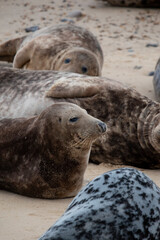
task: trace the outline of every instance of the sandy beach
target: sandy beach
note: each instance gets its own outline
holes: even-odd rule
[[[106,77],[120,81],[136,89],[136,90],[154,100],[155,98],[152,81],[154,76],[149,76],[154,70],[157,61],[160,56],[160,9],[147,9],[125,8],[112,7],[105,2],[98,0],[88,0],[84,1],[72,0],[48,0],[44,1],[40,0],[25,1],[17,0],[1,0],[0,7],[0,43],[15,37],[26,35],[25,28],[36,26],[40,28],[47,26],[59,24],[73,23],[86,28],[92,32],[98,39],[102,47],[104,55],[104,62],[102,75]],[[7,240],[26,240],[30,239],[35,240],[39,238],[64,212],[68,205],[72,200],[72,198],[57,200],[51,200],[33,199],[4,191],[0,191],[0,239]],[[85,176],[84,185],[97,176],[103,173],[123,166],[115,166],[104,164],[97,165],[89,164]],[[140,169],[145,173],[160,187],[160,170],[148,170]],[[71,17],[73,11],[81,11],[82,17]]]

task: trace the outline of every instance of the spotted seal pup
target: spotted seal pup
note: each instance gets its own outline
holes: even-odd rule
[[[155,94],[157,101],[159,101],[160,103],[160,57],[158,61],[159,62],[157,62],[154,75],[153,82]]]
[[[106,131],[106,124],[88,114],[85,110],[74,104],[68,103],[58,103],[49,107],[40,114],[39,116],[28,118],[4,119],[0,120],[0,188],[12,191],[24,195],[32,197],[47,198],[62,198],[75,196],[82,186],[84,173],[88,163],[91,146],[93,141],[100,136]]]
[[[50,70],[74,72],[82,74],[96,76],[101,75],[101,71],[103,63],[103,53],[100,45],[98,41],[94,35],[89,31],[81,27],[70,24],[71,25],[66,24],[64,25],[60,25],[48,27],[44,28],[26,36],[8,41],[0,45],[0,60],[13,61],[13,67],[18,68],[30,69],[39,70]]]
[[[160,104],[140,94],[135,90],[126,86],[119,82],[102,77],[93,77],[72,73],[63,73],[51,71],[32,71],[18,70],[6,68],[0,68],[0,117],[18,117],[31,116],[39,113],[48,106],[56,102],[72,102],[87,110],[88,113],[104,122],[108,124],[108,132],[103,137],[103,139],[98,139],[93,143],[90,159],[93,162],[108,162],[114,164],[126,164],[144,168],[160,168]]]
[[[96,178],[83,188],[71,203],[63,215],[39,240],[89,240],[87,239],[96,240],[113,240],[117,239],[130,240],[152,240],[160,240],[160,190],[153,181],[140,171],[129,168],[121,168],[106,173]]]
[[[112,5],[126,7],[160,7],[160,1],[158,0],[108,0],[106,1]],[[106,0],[102,0],[104,1]]]

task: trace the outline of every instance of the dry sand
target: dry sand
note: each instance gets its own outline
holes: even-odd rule
[[[145,44],[160,44],[160,9],[148,9],[120,8],[112,7],[102,1],[96,0],[87,0],[83,1],[73,0],[34,0],[30,1],[14,0],[0,0],[0,43],[12,38],[25,35],[25,28],[37,25],[41,28],[45,26],[56,24],[60,24],[62,19],[72,20],[78,25],[85,27],[94,33],[100,42],[104,53],[104,57],[103,76],[118,80],[125,83],[133,87],[143,94],[155,100],[152,83],[153,77],[147,75],[154,70],[157,59],[160,57],[160,46],[147,48]],[[35,240],[39,238],[63,213],[72,199],[56,200],[45,200],[28,198],[4,191],[0,191],[0,240],[26,240],[30,239]],[[102,164],[98,166],[90,163],[85,175],[85,183],[100,174],[110,170],[122,166],[115,166]],[[156,182],[160,187],[160,170],[142,170]],[[80,18],[72,18],[67,16],[71,11],[80,10],[84,15]]]

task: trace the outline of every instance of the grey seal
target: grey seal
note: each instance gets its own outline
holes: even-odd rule
[[[56,103],[45,109],[42,113],[37,116],[26,118],[5,119],[0,120],[0,188],[31,197],[48,198],[59,198],[72,197],[76,195],[82,186],[84,174],[88,163],[92,142],[106,131],[106,124],[99,120],[89,115],[85,110],[74,104],[70,103]]]
[[[97,177],[82,189],[73,200],[61,218],[51,227],[49,229],[39,240],[89,240],[87,239],[96,240],[116,240],[114,239],[133,240],[141,239],[146,240],[160,240],[160,190],[153,181],[140,171],[130,168],[121,168],[105,173],[102,175]]]
[[[88,113],[104,122],[108,125],[108,131],[101,140],[97,139],[93,144],[91,153],[90,160],[97,163],[104,162],[108,162],[114,164],[126,164],[144,168],[160,168],[160,104],[142,95],[135,90],[117,81],[102,77],[93,77],[72,73],[64,73],[49,71],[30,71],[11,69],[5,67],[0,69],[0,117],[29,117],[39,113],[48,106],[56,102],[72,102],[87,110]]]
[[[154,88],[155,94],[157,101],[159,101],[160,103],[160,57],[159,60],[157,62],[155,69],[153,81]]]
[[[22,68],[32,70],[52,70],[70,72],[74,72],[82,74],[96,76],[101,75],[101,71],[103,63],[103,53],[100,45],[97,39],[91,32],[84,28],[75,25],[69,24],[60,25],[47,27],[37,31],[29,35],[15,39],[10,40],[0,45],[0,61],[13,61],[13,68]]]
[[[107,2],[111,4],[111,5],[125,7],[144,7],[142,8],[147,7],[160,7],[160,3],[159,0],[107,0]],[[106,0],[102,0],[104,1]]]

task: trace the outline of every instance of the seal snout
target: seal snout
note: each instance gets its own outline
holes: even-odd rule
[[[106,132],[107,126],[104,122],[99,121],[97,124],[99,128],[102,133]]]

